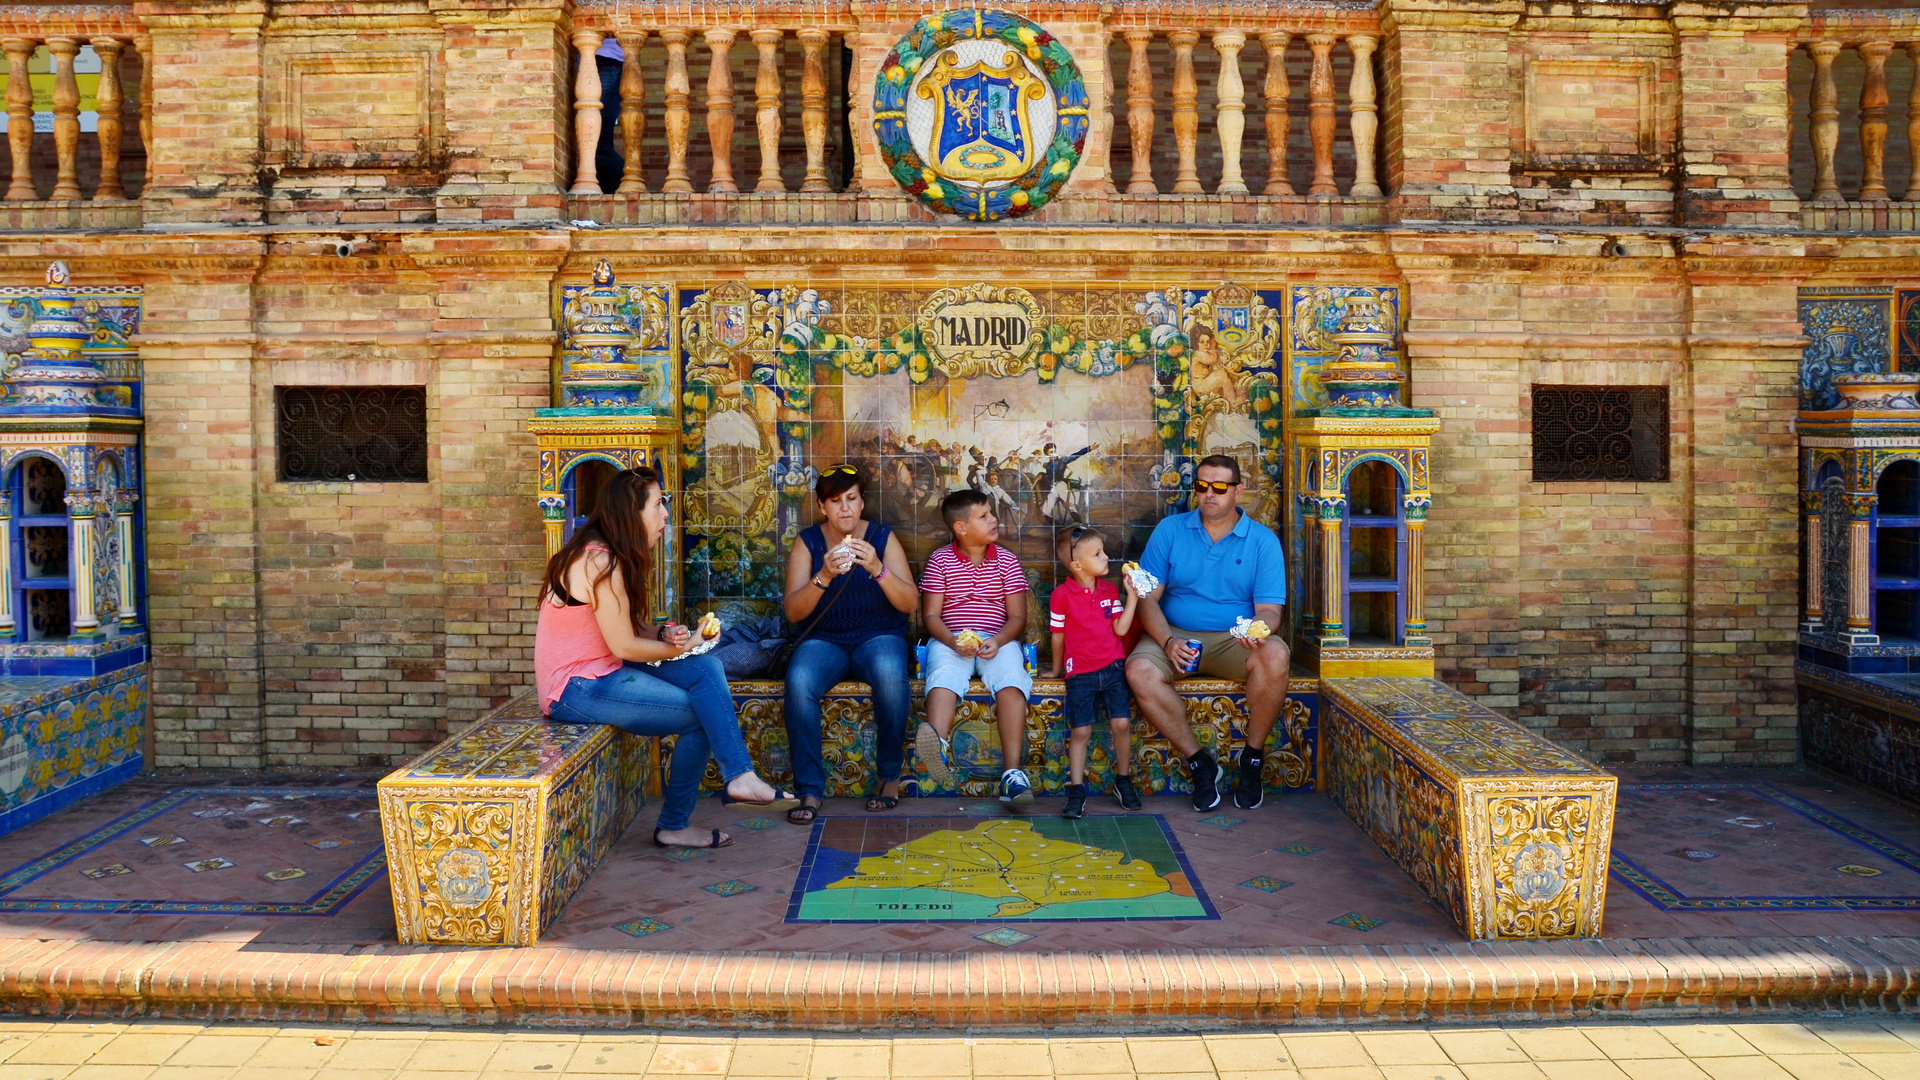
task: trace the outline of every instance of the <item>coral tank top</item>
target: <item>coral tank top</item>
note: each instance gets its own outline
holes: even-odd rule
[[[570,680],[576,677],[597,678],[621,669],[622,661],[612,654],[595,619],[591,604],[567,605],[563,599],[543,593],[536,630],[535,654],[536,686],[543,714],[550,714],[552,704],[562,695]]]

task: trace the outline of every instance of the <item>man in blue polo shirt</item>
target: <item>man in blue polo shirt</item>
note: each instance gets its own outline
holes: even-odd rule
[[[1201,461],[1195,475],[1196,510],[1163,518],[1150,537],[1140,566],[1160,579],[1164,586],[1139,604],[1138,615],[1145,634],[1129,655],[1125,671],[1141,714],[1184,756],[1190,768],[1195,810],[1208,811],[1220,805],[1219,763],[1196,739],[1173,681],[1184,676],[1194,654],[1187,640],[1200,641],[1197,674],[1245,683],[1248,721],[1234,794],[1235,806],[1247,810],[1261,805],[1263,751],[1283,708],[1288,687],[1289,651],[1278,637],[1244,641],[1228,633],[1238,618],[1259,619],[1278,632],[1287,588],[1283,549],[1273,530],[1251,519],[1236,503],[1243,489],[1238,461],[1227,455],[1212,455]]]

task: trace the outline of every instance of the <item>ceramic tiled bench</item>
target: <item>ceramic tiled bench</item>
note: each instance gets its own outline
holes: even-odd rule
[[[532,945],[609,851],[654,788],[657,740],[632,736],[604,726],[555,724],[543,719],[529,697],[510,703],[382,780],[378,789],[398,938],[404,944]]]
[[[1323,680],[1319,734],[1328,793],[1375,842],[1420,884],[1472,939],[1591,937],[1600,935],[1618,780],[1516,723],[1485,708],[1438,680],[1417,678],[1359,678]]]

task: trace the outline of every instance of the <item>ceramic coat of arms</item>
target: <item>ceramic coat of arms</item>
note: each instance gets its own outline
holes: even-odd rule
[[[981,222],[1016,216],[1038,209],[1058,193],[1080,158],[1089,122],[1086,90],[1079,70],[1066,48],[1043,28],[1017,15],[990,9],[967,9],[926,16],[888,54],[875,81],[874,122],[880,148],[895,180],[933,209]]]

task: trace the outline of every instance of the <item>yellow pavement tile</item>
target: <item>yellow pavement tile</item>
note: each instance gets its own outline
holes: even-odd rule
[[[1722,1024],[1693,1024],[1689,1025],[1659,1025],[1658,1029],[1663,1037],[1690,1059],[1713,1057],[1750,1056],[1758,1053],[1753,1045],[1741,1037],[1739,1026]]]
[[[940,1078],[967,1075],[971,1067],[972,1040],[952,1039],[898,1038],[892,1040],[891,1076],[898,1078]]]
[[[398,1074],[394,1068],[379,1069],[341,1069],[328,1065],[315,1071],[313,1080],[388,1080]]]
[[[1674,1058],[1683,1057],[1682,1053],[1655,1028],[1637,1025],[1618,1025],[1579,1028],[1581,1034],[1612,1059]]]
[[[412,1040],[376,1039],[357,1036],[338,1046],[326,1065],[328,1069],[360,1071],[369,1070],[395,1072],[424,1044],[424,1035],[417,1035]]]
[[[1827,1053],[1823,1054],[1774,1054],[1770,1059],[1797,1080],[1865,1080],[1872,1075],[1846,1055]]]
[[[1223,1074],[1243,1071],[1264,1072],[1294,1064],[1279,1037],[1269,1034],[1246,1034],[1242,1035],[1210,1035],[1202,1038],[1215,1071]]]
[[[1381,1066],[1447,1065],[1452,1062],[1445,1051],[1430,1033],[1422,1031],[1396,1032],[1360,1032],[1357,1037],[1366,1052],[1374,1063]]]
[[[1901,1053],[1915,1052],[1915,1048],[1893,1032],[1879,1025],[1845,1024],[1808,1024],[1808,1028],[1839,1052],[1851,1055]]]
[[[1373,1066],[1373,1061],[1357,1035],[1342,1033],[1282,1036],[1282,1040],[1293,1067],[1305,1075],[1309,1070],[1342,1067]]]
[[[883,1038],[864,1041],[823,1040],[814,1043],[808,1075],[822,1080],[826,1078],[885,1077],[890,1073],[891,1045]]]
[[[1461,1072],[1468,1080],[1545,1080],[1545,1075],[1537,1064],[1530,1062],[1463,1063],[1459,1068]]]
[[[1578,1028],[1541,1028],[1507,1029],[1506,1034],[1535,1062],[1561,1060],[1602,1060],[1608,1056],[1584,1036]]]
[[[142,1080],[157,1067],[150,1065],[118,1065],[82,1064],[67,1074],[68,1080]]]
[[[315,1070],[306,1068],[281,1068],[247,1065],[234,1070],[228,1074],[227,1080],[311,1080]]]
[[[338,1039],[327,1045],[316,1044],[315,1037],[303,1034],[298,1036],[282,1035],[267,1039],[244,1064],[257,1067],[317,1069],[327,1064],[342,1044]]]
[[[24,1030],[0,1034],[0,1062],[6,1061],[33,1042],[40,1032]]]
[[[211,1038],[200,1037],[189,1040],[171,1055],[164,1063],[169,1066],[213,1068],[222,1066],[237,1067],[243,1064],[267,1042],[266,1037],[233,1037]]]
[[[568,1064],[579,1045],[578,1041],[532,1041],[516,1040],[502,1042],[484,1067],[483,1073],[526,1073],[535,1071],[542,1065],[551,1070],[557,1070]]]
[[[119,1031],[81,1032],[69,1028],[53,1030],[38,1036],[27,1046],[8,1059],[10,1064],[80,1064],[89,1060],[118,1036]]]
[[[617,1039],[598,1036],[584,1040],[574,1048],[564,1071],[571,1074],[615,1073],[637,1074],[645,1070],[655,1050],[657,1038],[646,1036]]]
[[[1454,1063],[1463,1065],[1481,1063],[1515,1063],[1529,1061],[1528,1056],[1505,1031],[1496,1029],[1479,1029],[1456,1031],[1435,1031],[1433,1036]]]
[[[1058,1038],[1049,1040],[1048,1048],[1055,1075],[1077,1077],[1096,1074],[1133,1075],[1134,1067],[1126,1041],[1121,1038]],[[912,1075],[900,1071],[900,1053],[896,1047],[894,1076],[898,1077]]]
[[[1684,1059],[1674,1058],[1620,1059],[1614,1063],[1633,1080],[1709,1080],[1708,1076],[1698,1065]]]
[[[1390,1065],[1380,1067],[1384,1080],[1466,1080],[1466,1075],[1460,1067],[1449,1064],[1425,1064],[1421,1065]],[[1482,1066],[1499,1068],[1503,1066]]]
[[[1300,1074],[1289,1069],[1279,1069],[1277,1070],[1225,1071],[1215,1074],[1216,1080],[1302,1080]],[[1076,1077],[1072,1080],[1089,1080],[1089,1078]],[[1203,1076],[1206,1074],[1189,1074],[1193,1076]],[[1131,1080],[1130,1073],[1127,1080]]]
[[[147,1080],[222,1080],[235,1071],[234,1067],[221,1066],[209,1067],[196,1067],[163,1065],[156,1068],[148,1074]]]
[[[1555,1061],[1538,1063],[1549,1080],[1628,1080],[1617,1064],[1604,1060],[1586,1060],[1582,1061]]]
[[[1369,1063],[1364,1065],[1347,1065],[1315,1068],[1309,1067],[1302,1067],[1298,1073],[1302,1080],[1381,1080],[1382,1074],[1379,1068]]]
[[[1883,1080],[1912,1080],[1920,1075],[1920,1054],[1911,1053],[1885,1054],[1862,1053],[1850,1055],[1867,1071]]]
[[[1204,1041],[1197,1037],[1139,1036],[1126,1038],[1125,1043],[1132,1061],[1133,1072],[1144,1074],[1214,1073],[1214,1069]]]
[[[972,1075],[976,1077],[1054,1076],[1054,1069],[1047,1040],[1039,1039],[981,1039],[971,1047]]]
[[[1691,1060],[1714,1080],[1791,1080],[1790,1074],[1768,1058],[1756,1055],[1744,1057],[1703,1057]]]
[[[8,1063],[0,1065],[0,1080],[60,1080],[78,1066],[70,1063],[52,1063],[22,1064]]]
[[[804,1037],[779,1040],[742,1040],[734,1046],[728,1074],[736,1076],[772,1076],[797,1077],[806,1075],[812,1051],[812,1042]]]
[[[1831,1046],[1803,1025],[1787,1023],[1757,1023],[1738,1025],[1736,1029],[1742,1038],[1751,1044],[1761,1053],[1770,1057],[1795,1054],[1831,1054],[1833,1050]]]
[[[487,1063],[497,1048],[497,1041],[482,1042],[441,1037],[437,1031],[434,1036],[419,1045],[406,1059],[403,1069],[410,1072],[415,1071],[478,1073]]]

